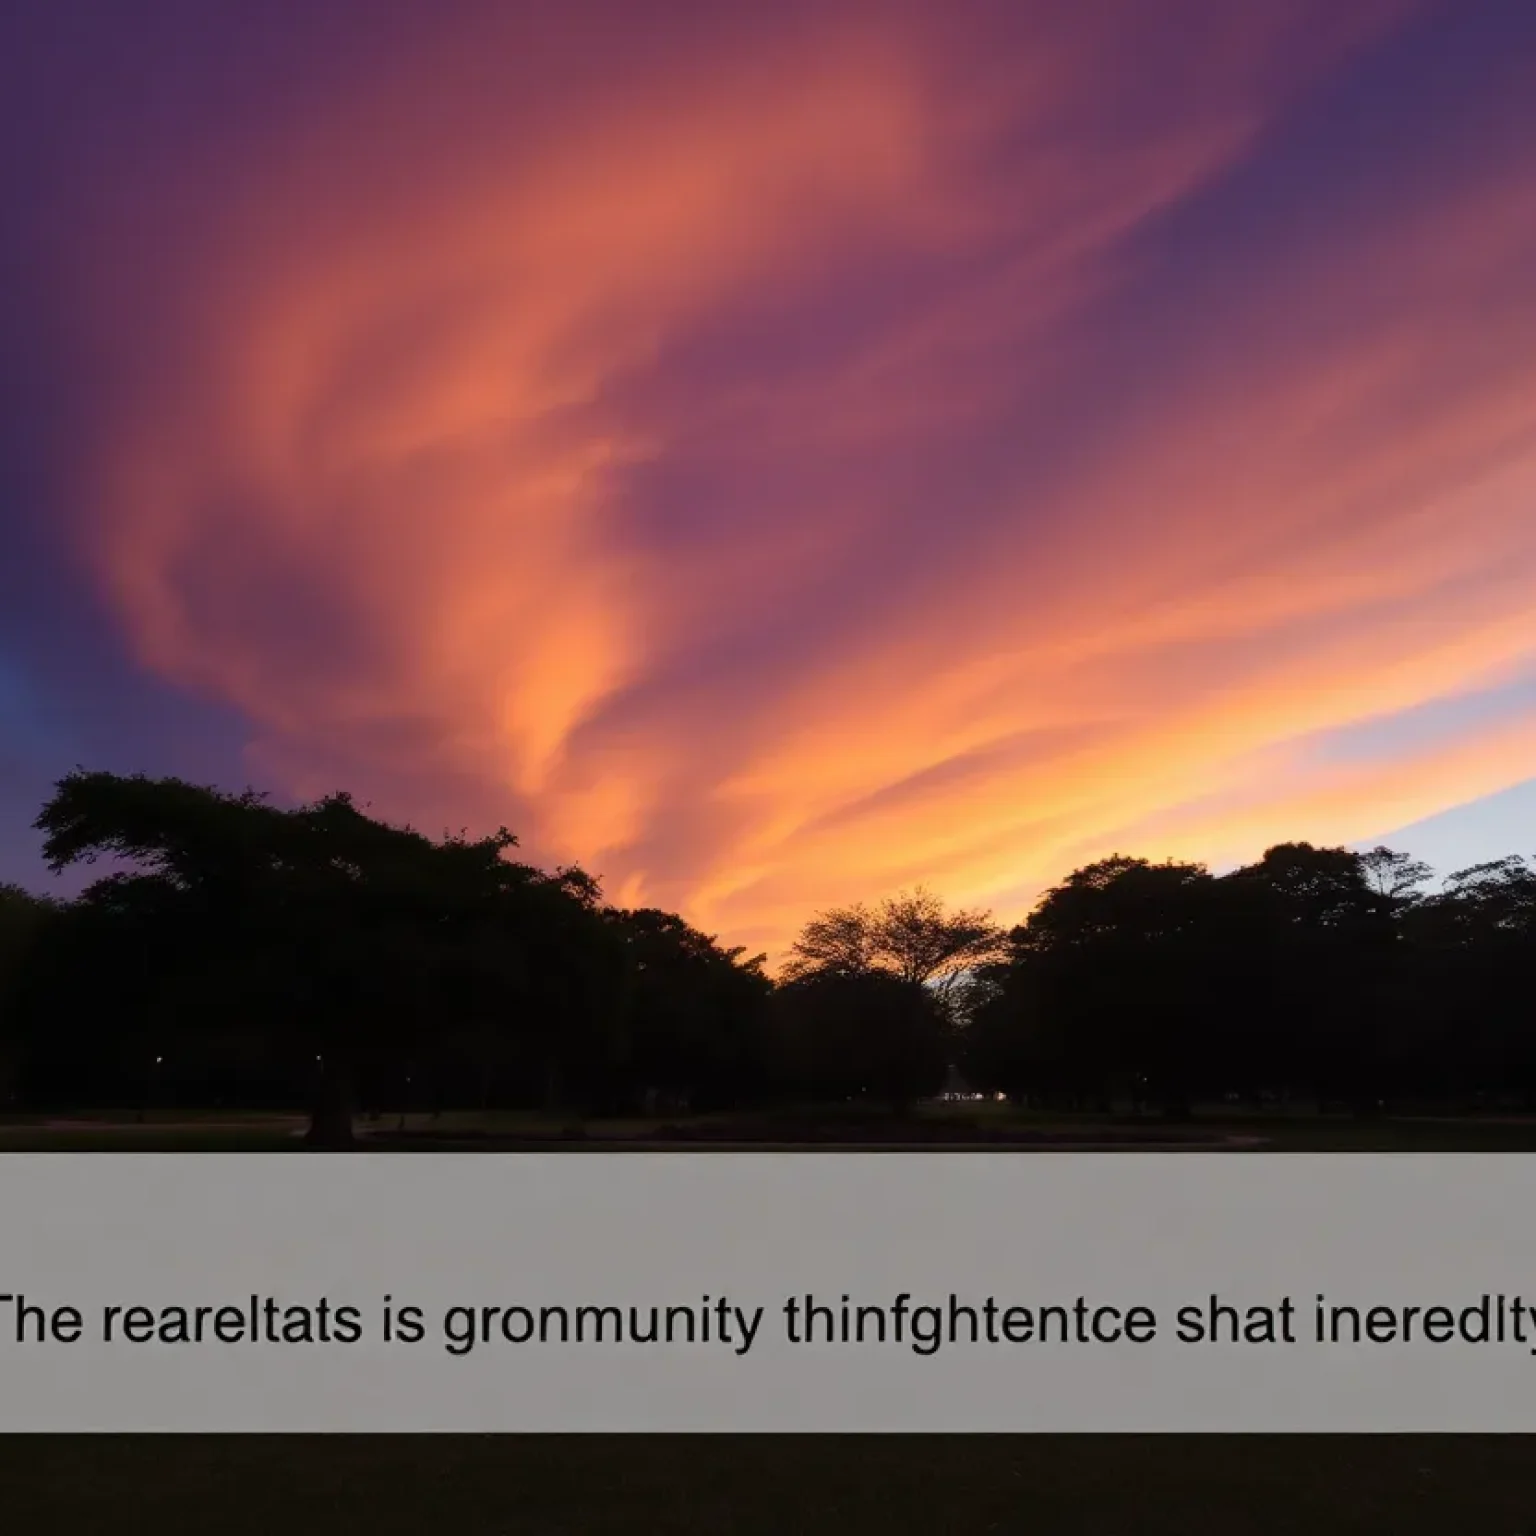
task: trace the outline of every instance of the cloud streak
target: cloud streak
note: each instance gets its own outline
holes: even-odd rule
[[[621,899],[671,904],[735,940],[779,947],[810,908],[923,880],[958,898],[1017,907],[1070,862],[1137,839],[1151,851],[1243,857],[1279,835],[1352,838],[1503,787],[1536,771],[1529,720],[1483,722],[1421,752],[1341,763],[1306,746],[1330,733],[1513,677],[1536,661],[1531,615],[1536,567],[1536,212],[1530,161],[1419,126],[1420,175],[1320,200],[1330,167],[1287,178],[1292,133],[1330,86],[1414,24],[1406,6],[1178,1],[1154,20],[1130,4],[789,8],[772,22],[716,7],[582,8],[520,32],[502,8],[449,5],[429,29],[394,15],[363,55],[326,54],[269,115],[252,106],[212,144],[140,166],[126,188],[81,205],[96,253],[66,271],[95,380],[70,491],[76,546],[147,667],[242,712],[252,725],[251,769],[300,794],[352,783],[384,809],[423,821],[512,823],[540,856],[588,861]],[[1265,181],[1278,238],[1255,250],[1243,231]]]

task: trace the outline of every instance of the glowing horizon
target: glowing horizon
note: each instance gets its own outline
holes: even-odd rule
[[[922,884],[1010,920],[1069,869],[1114,850],[1236,863],[1281,840],[1357,843],[1536,778],[1536,177],[1529,69],[1512,62],[1426,107],[1446,37],[1498,29],[1430,3],[1174,0],[1154,17],[1127,2],[753,8],[576,4],[560,18],[460,0],[432,12],[386,5],[368,36],[287,17],[294,39],[254,26],[254,84],[224,110],[186,82],[109,157],[99,132],[58,201],[69,233],[52,274],[73,438],[49,463],[58,532],[138,667],[241,722],[243,776],[304,799],[341,787],[416,825],[512,826],[529,857],[589,867],[617,902],[671,907],[725,940],[778,954],[811,911]]]

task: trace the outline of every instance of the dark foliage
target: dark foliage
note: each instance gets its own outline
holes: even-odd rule
[[[583,870],[542,871],[518,860],[512,835],[432,837],[373,818],[343,794],[293,809],[180,782],[79,771],[62,780],[37,821],[53,869],[108,859],[108,871],[71,903],[0,886],[0,1093],[24,1108],[311,1105],[314,1144],[349,1146],[358,1110],[543,1107],[577,1118],[863,1099],[896,1113],[940,1089],[956,1066],[974,1087],[1051,1107],[1144,1107],[1180,1117],[1213,1100],[1309,1100],[1366,1115],[1408,1100],[1455,1110],[1496,1103],[1536,1109],[1536,865],[1516,857],[1460,872],[1429,892],[1430,871],[1402,853],[1279,845],[1254,864],[1218,878],[1202,866],[1114,856],[1072,873],[1010,934],[981,911],[951,911],[926,891],[814,915],[775,987],[761,957],[726,948],[669,911],[614,909]]]
[[[1428,869],[1384,848],[1367,853],[1295,843],[1273,847],[1257,863],[1217,878],[1202,867],[1115,857],[1077,872],[1048,895],[1012,937],[1013,957],[996,972],[966,1035],[968,1073],[976,1083],[1050,1103],[1137,1099],[1181,1115],[1197,1100],[1304,1100],[1366,1114],[1406,1101],[1459,1110],[1495,1103],[1536,1108],[1536,1047],[1530,1027],[1536,972],[1536,866],[1516,857],[1451,876],[1439,891],[1424,893]]]

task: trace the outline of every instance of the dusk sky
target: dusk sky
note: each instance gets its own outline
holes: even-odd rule
[[[1234,864],[1281,840],[1393,842],[1446,867],[1536,847],[1536,7],[1527,0],[934,0],[930,3],[395,0],[33,0],[0,26],[0,878],[53,889],[28,826],[55,779],[77,763],[313,797],[338,787],[428,831],[508,825],[538,862],[583,862],[617,902],[669,906],[725,940],[778,951],[812,909],[922,884],[1014,919],[1070,868],[1113,851]]]

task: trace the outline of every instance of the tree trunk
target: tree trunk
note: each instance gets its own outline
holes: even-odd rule
[[[310,1147],[317,1150],[352,1150],[356,1144],[354,1119],[355,1111],[353,1084],[345,1065],[328,1056],[319,1064],[311,1113],[311,1122],[305,1138]]]
[[[564,1082],[559,1063],[552,1056],[545,1059],[543,1097],[545,1112],[551,1114],[559,1113],[564,1107]]]
[[[1163,1116],[1168,1121],[1187,1121],[1193,1118],[1193,1106],[1190,1094],[1184,1089],[1168,1089],[1163,1094]]]

